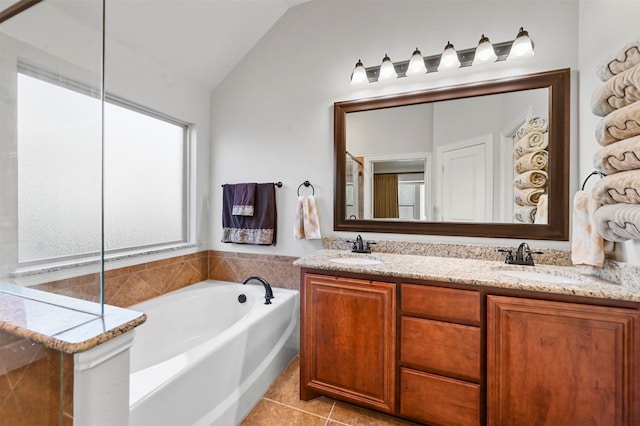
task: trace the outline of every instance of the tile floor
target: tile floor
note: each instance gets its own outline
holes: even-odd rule
[[[405,426],[414,424],[379,413],[323,397],[308,401],[300,401],[299,396],[299,356],[296,356],[241,424],[241,426],[289,426],[302,425],[307,426],[324,425],[339,426],[343,425],[354,426],[368,425],[383,426]]]

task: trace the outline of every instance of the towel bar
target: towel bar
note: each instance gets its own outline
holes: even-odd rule
[[[277,181],[279,182],[274,182],[274,186],[279,187],[277,188],[282,188],[283,184],[281,181]],[[229,184],[222,184],[221,187],[223,187]]]
[[[315,195],[315,190],[312,184],[307,180],[300,184],[297,190],[297,195],[300,196],[300,188],[303,186],[308,187],[306,188],[311,187],[312,191],[312,195]]]

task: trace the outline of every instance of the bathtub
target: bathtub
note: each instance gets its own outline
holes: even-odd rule
[[[148,320],[138,328],[131,351],[130,380],[130,426],[187,425],[232,425],[240,423],[299,350],[299,291],[275,288],[271,305],[264,305],[264,287],[256,281],[246,285],[208,280],[135,305],[131,309],[147,313]],[[246,295],[246,303],[240,303],[238,299],[241,294]]]

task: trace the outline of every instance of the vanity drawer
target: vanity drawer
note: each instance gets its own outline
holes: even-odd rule
[[[400,411],[401,415],[430,424],[447,425],[479,425],[480,409],[480,385],[403,368],[402,368],[400,372]]]
[[[473,381],[480,381],[480,344],[481,336],[480,329],[476,327],[431,320],[402,316],[401,321],[401,328],[400,357],[403,365]]]
[[[480,295],[478,291],[465,290],[410,284],[401,284],[401,309],[404,314],[411,314],[428,316],[434,318],[456,322],[461,322],[480,325]]]

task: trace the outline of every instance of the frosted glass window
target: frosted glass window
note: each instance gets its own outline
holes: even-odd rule
[[[185,241],[185,128],[112,103],[105,103],[105,246],[107,250],[116,250]]]
[[[99,252],[101,247],[101,105],[98,99],[19,73],[18,80],[17,122],[18,130],[18,250],[19,262],[30,262]]]
[[[74,258],[99,254],[102,242],[102,133],[100,100],[85,93],[18,72],[18,229],[19,263],[29,263]],[[106,252],[130,250],[186,241],[187,172],[187,125],[109,97],[104,106],[104,245]]]

